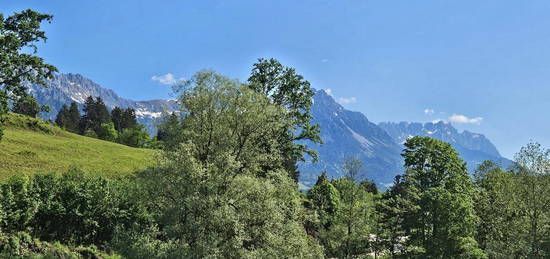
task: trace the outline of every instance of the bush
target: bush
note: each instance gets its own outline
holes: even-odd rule
[[[0,211],[4,211],[0,216],[0,229],[9,234],[25,231],[44,241],[57,241],[79,245],[103,245],[111,241],[116,228],[124,228],[137,224],[147,224],[148,220],[145,211],[133,197],[134,190],[128,179],[111,180],[106,178],[89,176],[78,170],[72,170],[62,175],[44,174],[30,177],[24,176],[13,177],[0,186]]]

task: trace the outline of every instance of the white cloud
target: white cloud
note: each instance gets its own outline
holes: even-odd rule
[[[332,96],[332,90],[331,89],[328,89],[324,90],[326,94]]]
[[[467,116],[459,114],[453,114],[447,119],[451,122],[465,124],[480,124],[483,119],[482,117],[468,118]]]
[[[424,111],[425,114],[428,115],[432,115],[436,112],[432,109],[426,108]]]
[[[357,102],[357,99],[355,97],[345,98],[342,97],[337,99],[337,102],[341,104],[348,104]]]
[[[151,80],[156,81],[157,81],[161,84],[168,85],[172,85],[183,79],[183,78],[176,79],[173,74],[169,73],[167,73],[167,74],[159,76],[155,76],[151,77]]]

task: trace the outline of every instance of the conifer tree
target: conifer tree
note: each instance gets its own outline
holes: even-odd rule
[[[61,108],[56,117],[55,122],[59,127],[66,129],[69,122],[69,109],[68,109],[66,104],[64,104]]]
[[[67,115],[67,124],[66,129],[71,132],[76,133],[78,133],[79,129],[79,124],[80,118],[81,118],[79,109],[77,104],[74,100],[70,105]]]

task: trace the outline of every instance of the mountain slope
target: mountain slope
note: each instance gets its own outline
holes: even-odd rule
[[[70,133],[50,125],[44,121],[17,114],[9,114],[4,136],[0,143],[0,179],[4,179],[10,176],[18,174],[28,174],[46,172],[63,172],[72,167],[78,167],[90,173],[112,176],[127,174],[146,167],[153,164],[152,157],[155,151],[151,150],[134,148],[114,143],[86,137]]]
[[[373,179],[377,184],[386,183],[391,183],[395,174],[401,171],[400,165],[401,161],[400,153],[401,149],[385,131],[367,119],[362,113],[346,110],[322,89],[315,93],[312,111],[314,123],[318,123],[321,128],[321,137],[324,143],[322,145],[307,143],[309,147],[317,151],[319,155],[319,163],[300,163],[301,181],[308,186],[314,184],[317,177],[325,169],[331,177],[339,177],[345,175],[341,167],[345,159],[353,157],[363,161],[366,174],[357,176],[362,179],[366,178]]]
[[[492,160],[501,164],[501,166],[506,167],[510,165],[511,161],[501,156],[496,148],[484,135],[467,131],[459,132],[449,123],[441,122],[434,123],[421,123],[399,122],[401,123],[387,122],[377,124],[382,128],[393,138],[396,143],[403,144],[407,138],[414,136],[426,136],[438,139],[451,144],[466,162],[470,171],[474,170],[479,164],[485,160]]]
[[[111,109],[116,106],[123,108],[135,108],[138,122],[144,124],[151,134],[157,133],[154,124],[155,120],[161,116],[162,112],[170,112],[176,110],[177,106],[176,102],[172,100],[163,100],[135,101],[120,97],[113,91],[109,89],[103,88],[89,79],[79,74],[72,74],[58,74],[51,80],[47,81],[47,87],[36,85],[29,85],[29,92],[37,99],[39,103],[51,106],[52,110],[48,113],[40,114],[43,119],[55,120],[56,116],[63,104],[68,104],[73,101],[77,102],[81,107],[85,100],[88,96],[101,97],[105,103],[107,107]]]

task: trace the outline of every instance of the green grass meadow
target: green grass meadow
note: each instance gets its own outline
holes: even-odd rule
[[[23,174],[46,173],[52,172],[61,173],[73,167],[79,168],[88,173],[106,176],[118,176],[130,173],[154,164],[154,150],[135,148],[115,143],[82,136],[67,132],[44,121],[16,114],[9,114],[5,125],[4,136],[0,143],[0,181],[14,175]]]

